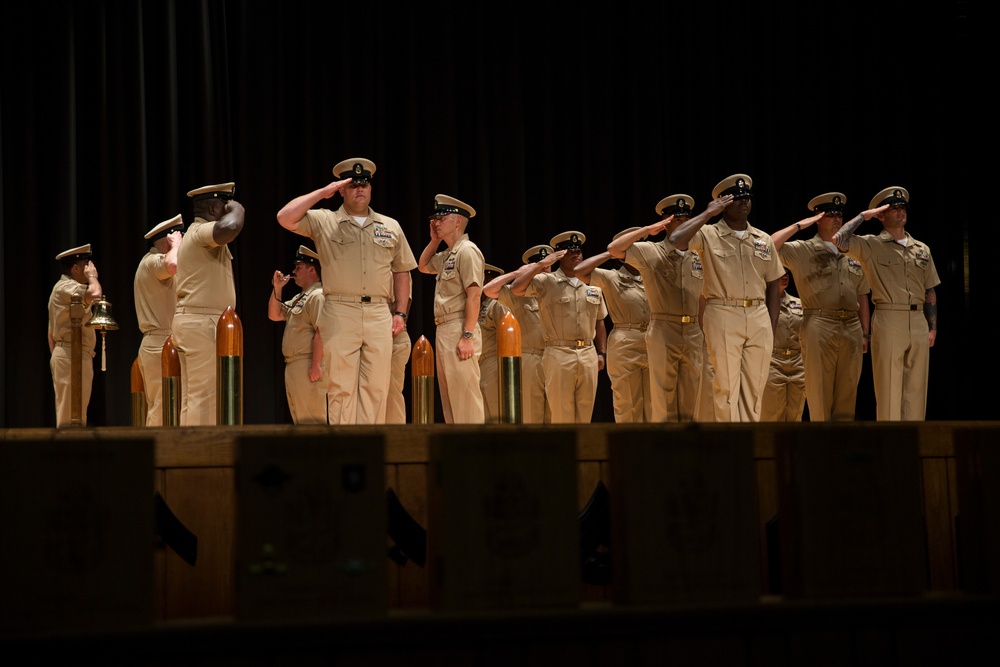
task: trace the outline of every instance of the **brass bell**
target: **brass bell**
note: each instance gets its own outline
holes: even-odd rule
[[[101,370],[106,372],[106,332],[110,330],[116,330],[119,328],[117,323],[111,314],[111,305],[102,294],[99,301],[93,305],[93,314],[90,320],[86,324],[87,327],[97,329],[101,331],[102,339],[102,363]]]
[[[94,304],[92,317],[86,324],[87,327],[98,329],[103,331],[110,330],[116,330],[119,328],[111,313],[111,305],[103,295],[99,301]]]

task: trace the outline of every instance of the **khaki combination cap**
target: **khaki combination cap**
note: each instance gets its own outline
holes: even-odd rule
[[[554,252],[554,250],[551,246],[542,244],[543,245],[535,245],[524,252],[522,256],[522,262],[525,264],[529,264],[534,263],[543,259],[548,255]]]
[[[316,252],[304,245],[300,245],[297,250],[295,258],[295,263],[304,263],[318,266],[320,262],[319,256]]]
[[[674,194],[663,198],[657,204],[655,210],[657,214],[662,217],[667,217],[671,215],[692,217],[695,200],[690,196],[686,194]]]
[[[898,205],[908,206],[909,195],[907,190],[900,186],[891,186],[880,191],[871,201],[869,207],[870,209],[879,207],[886,204],[893,206]]]
[[[195,202],[210,199],[221,199],[227,201],[234,198],[235,186],[235,182],[228,182],[226,183],[204,186],[190,191],[186,194]]]
[[[730,194],[734,195],[734,200],[745,198],[752,198],[752,179],[746,174],[739,173],[729,176],[718,183],[713,190],[712,197],[714,199]]]
[[[356,183],[368,183],[376,171],[376,164],[367,158],[356,157],[344,160],[338,163],[332,170],[335,177],[339,179],[351,178]]]
[[[484,273],[488,273],[498,275],[496,276],[502,275],[506,272],[503,269],[491,264],[487,263],[484,266]]]
[[[453,197],[441,194],[435,195],[434,209],[429,217],[433,218],[448,215],[453,213],[458,214],[470,219],[476,215],[475,209],[471,206]]]
[[[66,250],[56,255],[55,260],[61,260],[70,259],[77,260],[90,259],[92,256],[91,244],[87,244]]]
[[[566,231],[555,236],[550,240],[550,244],[556,251],[565,249],[572,251],[581,249],[586,240],[586,236],[582,232],[576,231]]]
[[[183,222],[182,215],[178,214],[171,219],[161,222],[155,226],[144,235],[144,238],[154,242],[166,236],[176,229],[179,231],[183,229]]]
[[[839,192],[828,192],[817,196],[810,200],[807,206],[809,210],[815,212],[834,213],[838,213],[842,215],[846,204],[846,195]]]

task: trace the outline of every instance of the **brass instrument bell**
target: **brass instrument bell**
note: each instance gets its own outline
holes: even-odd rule
[[[100,300],[93,305],[93,315],[86,324],[87,327],[97,329],[101,331],[102,339],[102,363],[101,370],[106,372],[106,332],[110,330],[116,330],[119,328],[117,323],[111,314],[111,304],[106,300],[105,296],[101,295]]]

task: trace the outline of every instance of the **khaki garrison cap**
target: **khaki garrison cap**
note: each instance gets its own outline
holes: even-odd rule
[[[227,183],[204,186],[190,191],[186,194],[195,202],[208,199],[218,199],[229,200],[233,199],[235,190],[235,182],[229,182]]]
[[[179,230],[183,228],[183,217],[179,214],[172,218],[156,225],[144,235],[144,238],[154,242],[166,236],[176,228]]]
[[[319,255],[311,249],[303,245],[300,245],[297,250],[295,258],[295,263],[305,263],[315,266],[319,265],[320,261]]]
[[[614,235],[613,240],[616,240],[622,236],[635,231],[636,231],[642,228],[635,226],[621,231]],[[645,234],[636,240],[641,241],[647,239],[649,234]]]
[[[550,244],[556,251],[565,249],[572,251],[581,249],[586,240],[586,236],[582,232],[576,231],[566,231],[555,236],[550,240]]]
[[[752,180],[748,175],[740,173],[728,177],[719,182],[712,191],[712,198],[714,199],[730,194],[734,195],[734,200],[745,198],[752,198]]]
[[[661,199],[656,206],[655,212],[662,217],[667,217],[671,215],[678,216],[685,216],[689,217],[693,216],[694,199],[690,196],[685,194],[674,194]]]
[[[909,197],[908,192],[905,188],[898,186],[891,186],[880,191],[871,201],[869,207],[870,209],[879,207],[885,204],[888,204],[893,206],[898,205],[908,206],[908,201]]]
[[[66,250],[56,255],[55,259],[58,260],[72,259],[77,260],[90,259],[92,255],[90,244],[80,246]]]
[[[522,262],[525,264],[529,264],[534,263],[543,259],[548,255],[554,252],[554,250],[551,246],[542,244],[534,246],[525,251],[522,256]]]
[[[368,183],[376,171],[376,165],[372,161],[365,158],[356,157],[341,161],[332,170],[335,177],[341,179],[352,178],[354,183]]]
[[[830,192],[817,196],[810,200],[807,206],[809,210],[814,212],[835,213],[842,215],[846,204],[846,197],[843,193],[837,192]]]
[[[429,217],[432,218],[448,215],[454,213],[458,214],[470,219],[476,215],[475,209],[462,201],[446,195],[439,194],[435,196],[435,206],[433,211]]]

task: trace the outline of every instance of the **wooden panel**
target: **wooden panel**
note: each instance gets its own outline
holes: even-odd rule
[[[1000,440],[995,429],[971,428],[955,430],[957,480],[959,489],[958,540],[961,567],[960,588],[967,593],[994,595],[1000,594]]]
[[[893,424],[869,425],[832,423],[777,434],[782,582],[784,596],[812,598],[919,594],[927,590],[925,525],[921,510],[920,473],[916,426]]]
[[[577,502],[576,453],[574,432],[568,428],[537,431],[516,429],[480,430],[453,429],[435,434],[430,441],[428,557],[432,609],[455,610],[577,606],[580,594],[580,546]]]
[[[428,526],[427,487],[428,463],[422,462],[396,466],[397,484],[394,489],[402,505],[412,518],[426,530]],[[418,564],[410,560],[403,567],[390,562],[390,570],[394,570],[397,584],[397,594],[393,608],[404,609],[425,608],[429,607],[429,599],[427,566]]]
[[[162,541],[156,540],[154,544],[153,562],[154,566],[154,619],[158,621],[167,620],[166,600],[167,596],[167,572],[168,554],[170,550]],[[162,496],[164,489],[166,475],[165,471],[157,469],[154,475],[154,490]]]
[[[233,467],[220,468],[179,468],[166,471],[164,477],[163,497],[175,515],[198,539],[198,555],[196,564],[192,567],[171,551],[166,554],[165,616],[170,619],[182,619],[233,615],[234,517],[234,486]]]
[[[621,604],[701,604],[735,602],[756,602],[761,595],[757,517],[756,466],[753,456],[754,446],[751,431],[708,428],[692,428],[669,434],[657,431],[626,429],[608,445],[611,480],[611,521],[612,601]]]
[[[389,609],[400,608],[400,566],[391,561],[387,568],[387,601]],[[398,481],[399,477],[399,464],[386,463],[385,472],[386,489],[397,490],[399,485]],[[392,546],[392,540],[387,537],[387,549]],[[386,448],[387,454],[389,449],[387,444]]]
[[[58,439],[31,442],[7,440],[0,443],[0,525],[3,529],[0,551],[0,634],[77,631],[142,630],[152,627],[154,616],[153,558],[150,546],[153,534],[152,518],[153,442],[152,438],[115,441],[72,438],[80,429],[67,429]]]
[[[386,615],[387,610],[385,465],[383,436],[374,432],[337,438],[333,443],[326,435],[301,436],[241,435],[237,437],[235,585],[234,617],[238,622],[339,619]]]
[[[923,510],[927,537],[929,586],[931,590],[954,590],[956,586],[956,576],[953,547],[954,543],[952,493],[948,459],[935,457],[922,459]]]
[[[778,554],[770,552],[767,527],[769,522],[778,514],[777,464],[774,458],[764,459],[757,458],[756,463],[758,503],[758,535],[761,556],[760,561],[761,583],[761,591],[772,591],[772,583],[770,579],[771,567],[778,562]]]

